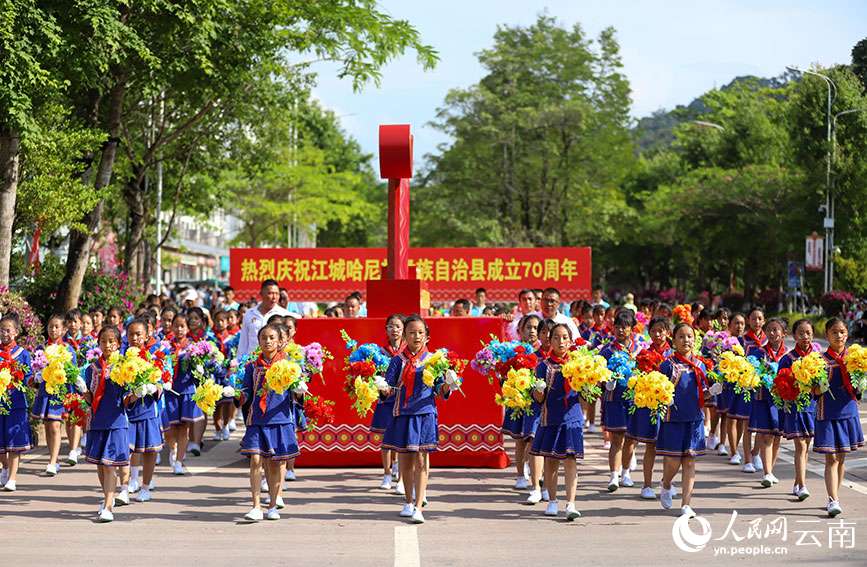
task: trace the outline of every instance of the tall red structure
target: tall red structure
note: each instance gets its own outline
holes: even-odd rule
[[[326,363],[323,383],[313,382],[310,387],[313,393],[335,401],[335,422],[300,435],[302,451],[299,464],[303,466],[380,466],[379,445],[382,437],[367,431],[371,416],[361,419],[351,410],[347,396],[343,391],[343,360],[346,353],[339,331],[344,328],[356,341],[382,344],[385,339],[385,318],[394,313],[408,314],[423,313],[430,303],[427,291],[408,265],[410,245],[410,205],[409,180],[412,175],[412,137],[409,125],[380,125],[380,176],[388,181],[388,236],[387,265],[383,280],[367,281],[367,318],[358,319],[314,318],[299,321],[296,339],[297,343],[321,342],[336,358]],[[440,428],[438,451],[432,454],[432,465],[451,466],[503,468],[508,465],[500,427],[504,411],[494,403],[494,390],[485,378],[468,368],[464,375],[463,396],[456,395],[438,406]],[[431,331],[430,344],[432,348],[448,347],[469,360],[491,335],[503,336],[503,324],[500,318],[429,318],[428,323]]]

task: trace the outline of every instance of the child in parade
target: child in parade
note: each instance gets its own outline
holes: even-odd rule
[[[103,311],[99,307],[94,307],[89,310],[90,315],[93,323],[93,330],[91,334],[95,339],[98,338],[98,335],[102,328],[105,316]]]
[[[695,336],[692,327],[685,323],[678,323],[674,328],[673,355],[661,364],[660,372],[668,377],[675,385],[674,400],[660,425],[655,452],[664,457],[663,475],[660,502],[664,509],[670,509],[673,504],[672,480],[681,468],[682,498],[681,514],[694,518],[695,514],[690,505],[695,479],[695,458],[704,454],[705,442],[702,410],[705,394],[719,394],[722,384],[716,383],[708,388],[706,379],[707,367],[693,355]]]
[[[81,319],[82,325],[82,337],[91,337],[95,339],[93,336],[94,326],[92,316],[88,313],[82,313]]]
[[[184,475],[186,471],[184,465],[189,437],[194,424],[205,419],[204,414],[192,399],[196,386],[191,367],[188,349],[190,345],[188,320],[186,315],[175,315],[172,325],[172,339],[171,343],[175,369],[172,388],[166,392],[166,417],[170,428],[165,433],[165,440],[170,450],[170,464],[175,475]]]
[[[34,379],[38,386],[31,411],[31,418],[42,421],[45,432],[49,458],[45,471],[48,476],[56,476],[59,471],[58,459],[61,446],[61,427],[64,421],[64,411],[63,400],[58,396],[46,393],[45,384],[40,375],[35,374]],[[64,317],[58,314],[54,314],[49,317],[46,326],[47,339],[45,345],[36,351],[42,350],[51,345],[62,345],[69,351],[73,364],[77,363],[76,354],[74,348],[63,341],[66,330]],[[72,464],[77,464],[80,449],[77,444],[73,444],[73,438],[68,435],[70,452],[68,462]]]
[[[14,387],[0,408],[0,458],[4,467],[0,473],[0,485],[4,491],[13,492],[17,489],[17,473],[21,456],[32,448],[32,440],[28,414],[28,401],[23,387],[30,382],[32,375],[30,353],[16,343],[20,328],[18,317],[13,313],[7,313],[0,318],[0,356],[6,361],[14,364],[21,380],[14,378],[22,387]]]
[[[190,342],[206,341],[216,344],[216,338],[213,334],[207,327],[207,319],[203,310],[198,307],[193,307],[188,309],[186,314],[189,330],[188,331]],[[207,419],[201,419],[192,423],[190,427],[190,437],[187,451],[197,457],[201,455],[204,434],[207,427]]]
[[[809,446],[815,431],[815,422],[816,404],[815,399],[811,399],[810,403],[802,412],[793,407],[789,412],[784,407],[781,411],[782,432],[785,438],[793,441],[795,450],[794,461],[794,483],[791,493],[801,501],[809,497],[810,493],[806,485],[806,474]],[[800,319],[794,323],[792,332],[795,340],[795,347],[780,359],[778,372],[789,369],[795,361],[808,355],[813,351],[812,343],[814,335],[813,323],[808,319]]]
[[[425,384],[422,374],[425,369],[424,362],[429,356],[427,348],[429,332],[426,322],[419,315],[411,315],[404,322],[404,338],[406,349],[391,360],[384,380],[379,380],[378,387],[387,397],[394,397],[393,418],[384,435],[383,448],[397,451],[400,472],[405,489],[405,504],[399,516],[410,518],[413,523],[425,523],[422,508],[425,501],[429,474],[427,454],[436,450],[438,439],[436,396],[447,398],[459,385],[455,383],[445,382],[436,389]]]
[[[392,314],[386,319],[386,344],[382,349],[384,353],[391,357],[399,355],[406,347],[403,338],[404,325],[402,315]],[[384,434],[393,417],[394,403],[394,397],[386,397],[382,396],[376,403],[370,427],[372,433]],[[381,447],[381,454],[383,469],[383,479],[380,485],[380,489],[391,490],[393,481],[397,481],[399,477],[399,468],[397,462],[397,453]],[[403,494],[404,489],[401,482],[399,494]]]
[[[581,516],[574,505],[577,486],[577,459],[583,459],[583,415],[578,392],[571,389],[561,372],[561,367],[572,344],[571,330],[564,324],[556,324],[550,332],[551,352],[547,359],[537,366],[532,396],[541,406],[541,418],[531,449],[531,455],[544,457],[544,472],[545,486],[549,493],[549,502],[545,511],[545,516],[558,516],[559,510],[557,498],[559,467],[562,461],[565,471],[566,517],[569,522]]]
[[[211,440],[218,441],[228,440],[230,438],[229,421],[233,415],[234,405],[234,398],[223,397],[217,404],[213,417],[214,433]],[[218,311],[213,316],[214,324],[213,331],[217,347],[223,354],[227,361],[234,359],[236,351],[232,349],[231,342],[236,335],[231,335],[228,329],[229,315],[226,311]],[[224,382],[223,386],[230,385]],[[237,342],[234,347],[237,348]]]
[[[282,348],[286,349],[290,344],[294,345],[294,339],[297,329],[297,324],[295,319],[290,316],[281,318]],[[306,429],[307,425],[306,417],[304,413],[304,394],[297,394],[292,397],[292,401],[296,427],[296,431],[300,432]],[[293,456],[286,461],[285,481],[297,481],[297,474],[295,468],[295,457]]]
[[[526,500],[526,504],[535,504],[541,501],[549,501],[549,495],[547,489],[540,489],[543,472],[544,461],[543,457],[529,454],[541,420],[541,404],[533,399],[530,413],[522,418],[523,424],[522,435],[525,446],[525,460],[529,469],[530,484],[530,492]],[[540,362],[547,357],[542,353],[547,353],[550,348],[550,329],[556,324],[551,321],[550,327],[545,327],[541,318],[536,315],[526,315],[519,324],[522,342],[539,346],[535,353]],[[540,329],[545,328],[544,343],[540,342]]]
[[[814,451],[825,455],[824,479],[828,497],[827,512],[829,517],[835,517],[843,512],[839,499],[839,490],[844,478],[846,454],[857,450],[864,445],[864,441],[858,404],[860,400],[860,393],[853,387],[850,374],[844,361],[847,349],[848,327],[842,319],[832,317],[825,323],[825,336],[829,345],[824,354],[828,378],[829,387],[825,392],[816,388],[813,393],[817,398]]]
[[[122,309],[118,307],[110,307],[107,313],[105,323],[107,326],[111,326],[117,329],[123,335],[124,331],[123,326],[124,317],[124,313]]]
[[[172,333],[172,323],[177,312],[173,307],[164,307],[160,313],[159,322],[159,329],[157,335],[158,340],[165,340],[170,341]]]
[[[643,477],[643,485],[640,496],[644,499],[656,499],[652,484],[653,470],[656,454],[656,444],[659,428],[659,420],[652,424],[650,410],[646,408],[637,408],[628,418],[626,437],[624,444],[624,453],[634,454],[634,449],[638,442],[645,444],[645,451],[642,459]],[[658,364],[651,369],[658,371],[660,363],[670,357],[673,353],[670,342],[671,324],[669,320],[664,318],[655,318],[650,321],[648,328],[651,343],[648,349],[657,354]]]
[[[124,406],[129,395],[123,388],[110,379],[111,367],[109,361],[112,355],[119,350],[121,341],[120,331],[112,325],[103,327],[98,338],[101,356],[86,368],[83,381],[87,391],[85,395],[91,406],[91,417],[85,453],[87,462],[97,465],[97,471],[104,498],[97,515],[97,522],[113,522],[113,508],[116,502],[121,505],[124,501],[115,499],[117,484],[117,473],[124,477],[124,472],[115,470],[129,467],[129,424]]]
[[[754,446],[752,442],[752,434],[748,429],[749,421],[752,410],[752,396],[748,402],[744,396],[734,394],[728,413],[728,418],[737,421],[735,433],[738,439],[742,439],[744,452],[744,463],[741,471],[748,473],[752,473],[763,469],[763,464],[758,452],[758,446]],[[765,315],[761,308],[754,307],[749,312],[747,318],[747,330],[743,337],[742,344],[746,355],[754,346],[761,348],[767,344],[768,339],[764,331]]]
[[[159,413],[159,399],[163,395],[162,384],[156,384],[153,392],[141,397],[134,392],[128,401],[127,412],[129,423],[129,445],[132,456],[132,467],[129,492],[138,492],[138,502],[146,502],[151,499],[150,488],[156,464],[156,457],[162,449],[164,442]],[[149,362],[153,358],[148,344],[149,340],[148,325],[144,320],[136,319],[127,325],[127,337],[130,348],[138,348],[141,357]],[[138,480],[141,473],[141,484]]]
[[[763,467],[761,485],[767,488],[779,482],[773,473],[778,454],[782,432],[778,409],[772,400],[770,390],[762,384],[754,392],[748,431],[756,433],[756,445],[761,458],[754,460],[754,464],[761,463]],[[784,339],[787,332],[786,322],[779,318],[771,318],[766,322],[764,327],[767,340],[764,346],[759,346],[756,340],[746,354],[765,361],[774,371],[778,366],[780,361],[785,355]]]
[[[725,432],[731,455],[728,464],[741,465],[743,458],[739,450],[748,418],[749,412],[744,409],[748,403],[743,400],[741,396],[736,396],[731,384],[725,384],[718,400],[718,411],[723,413],[725,417]],[[740,313],[734,313],[729,320],[728,331],[731,336],[737,338],[741,345],[745,345],[743,336],[746,326],[746,318]],[[740,408],[742,413],[741,417],[736,417],[732,412]],[[739,408],[735,406],[739,397],[741,401]]]
[[[271,366],[286,357],[277,325],[268,323],[259,330],[258,341],[261,352],[257,359],[247,364],[244,373],[241,402],[252,401],[246,421],[246,431],[241,443],[241,452],[250,458],[249,476],[253,507],[244,517],[253,523],[262,519],[275,520],[281,519],[278,510],[282,503],[282,481],[287,460],[298,456],[300,451],[297,443],[293,400],[295,393],[289,390],[281,394],[265,388],[265,375]],[[270,506],[264,516],[260,507],[262,484],[261,472],[264,466],[266,475]]]

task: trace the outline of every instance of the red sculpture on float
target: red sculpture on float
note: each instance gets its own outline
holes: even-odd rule
[[[355,414],[343,389],[345,348],[339,331],[344,328],[356,341],[383,344],[385,337],[385,318],[392,313],[423,313],[429,306],[429,297],[421,282],[409,267],[409,221],[410,207],[409,180],[412,175],[412,138],[409,125],[381,125],[380,130],[380,176],[388,181],[389,198],[387,267],[384,279],[367,281],[367,301],[368,317],[357,319],[318,318],[299,320],[296,341],[301,344],[317,341],[330,350],[335,359],[325,362],[324,383],[313,380],[310,391],[335,402],[335,422],[300,434],[302,454],[298,461],[300,466],[380,466],[379,446],[382,437],[368,432],[371,415],[361,419]],[[456,394],[438,406],[440,436],[438,450],[430,456],[433,466],[493,467],[500,468],[508,466],[508,458],[503,448],[501,425],[504,411],[494,403],[494,390],[487,380],[467,367],[462,390],[467,396]],[[497,318],[429,318],[431,348],[447,347],[467,359],[472,359],[475,353],[491,335],[503,336],[503,321]]]

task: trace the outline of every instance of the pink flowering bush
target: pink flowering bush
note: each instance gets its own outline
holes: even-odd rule
[[[29,349],[32,349],[42,342],[42,324],[38,315],[33,311],[25,298],[20,294],[11,290],[6,287],[0,287],[0,315],[4,315],[10,312],[17,313],[20,325],[20,332],[16,343]]]

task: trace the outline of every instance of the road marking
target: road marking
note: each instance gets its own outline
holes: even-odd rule
[[[413,526],[395,526],[394,531],[394,567],[420,567],[420,559],[417,527]]]
[[[785,447],[781,447],[778,455],[778,459],[790,464],[794,464],[793,451]],[[842,485],[862,494],[867,495],[867,487],[844,478]],[[807,471],[812,473],[824,479],[824,466],[810,464],[808,460]],[[847,473],[849,468],[848,463],[847,464]],[[865,466],[859,462],[858,465]]]

